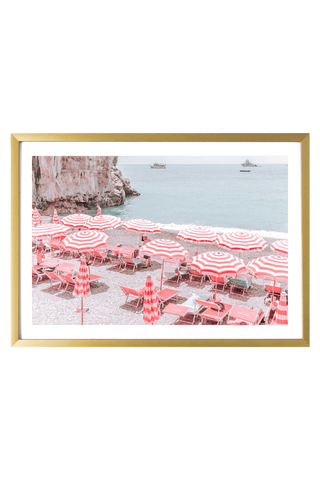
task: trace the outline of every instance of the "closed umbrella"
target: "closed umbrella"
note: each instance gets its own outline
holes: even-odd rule
[[[156,294],[156,290],[152,280],[151,275],[147,275],[146,283],[144,291],[143,321],[154,324],[160,317],[160,310],[158,298]]]
[[[197,244],[197,249],[196,256],[198,253],[198,247],[199,243],[203,244],[207,244],[211,243],[212,244],[217,240],[218,236],[213,230],[205,228],[199,227],[190,227],[184,230],[183,230],[178,233],[177,237],[182,239],[188,242]]]
[[[227,248],[230,250],[246,251],[261,250],[265,249],[268,245],[266,241],[259,235],[254,233],[239,231],[235,231],[221,235],[218,240],[218,244],[223,247]]]
[[[56,209],[54,209],[53,222],[53,223],[58,224],[60,223],[57,213]]]
[[[121,219],[117,217],[110,215],[98,215],[94,217],[91,217],[85,225],[85,228],[95,230],[103,230],[112,229],[118,227],[121,223]]]
[[[88,271],[84,254],[81,258],[79,271],[76,278],[74,290],[73,295],[81,298],[81,307],[76,309],[77,312],[81,312],[81,325],[83,325],[83,312],[89,310],[89,308],[83,306],[83,298],[91,296]]]
[[[272,325],[275,324],[287,325],[288,323],[288,312],[287,297],[285,293],[282,293],[280,299],[277,309],[273,318]]]
[[[288,278],[288,258],[281,256],[275,255],[271,255],[253,259],[248,263],[247,268],[250,271],[257,277],[262,277],[274,281],[273,285],[272,302],[273,300],[275,283],[282,280],[287,282]]]
[[[83,214],[73,214],[65,217],[61,219],[61,221],[64,225],[73,226],[71,227],[77,228],[84,227],[87,221],[91,220],[91,216]]]
[[[226,252],[214,251],[216,252],[207,252],[196,256],[191,259],[190,268],[197,270],[201,274],[213,274],[217,277],[221,276],[234,275],[245,269],[245,265],[242,259],[239,258]],[[217,284],[217,280],[216,282],[214,300],[216,300]]]
[[[41,225],[42,222],[41,217],[36,207],[35,207],[33,212],[32,223],[35,226]]]
[[[158,256],[162,258],[162,267],[160,281],[160,290],[162,289],[163,277],[163,273],[164,263],[165,259],[175,259],[179,260],[180,259],[185,260],[188,255],[189,255],[188,251],[183,248],[179,243],[170,240],[161,239],[157,240],[151,241],[145,245],[141,247],[140,251],[143,253],[148,254],[152,256]]]
[[[280,240],[271,244],[270,246],[272,250],[278,252],[286,254],[288,254],[288,240]]]

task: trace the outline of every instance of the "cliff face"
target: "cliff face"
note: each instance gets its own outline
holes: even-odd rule
[[[107,156],[66,157],[62,156],[34,156],[32,160],[32,182],[33,186],[32,203],[33,208],[37,207],[41,213],[47,215],[52,213],[55,207],[60,214],[69,213],[76,213],[95,208],[99,204],[101,208],[122,205],[126,197],[141,195],[131,187],[129,179],[124,178],[117,166],[117,157]]]

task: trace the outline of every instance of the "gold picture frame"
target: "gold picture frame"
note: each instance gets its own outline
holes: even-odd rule
[[[222,134],[83,134],[37,134],[11,134],[11,232],[12,236],[11,245],[11,345],[17,347],[159,347],[308,347],[310,343],[309,295],[309,161],[310,135],[306,133],[276,134],[236,134],[232,133]],[[56,339],[20,339],[19,332],[20,313],[19,306],[20,290],[19,267],[19,200],[20,146],[21,142],[294,142],[300,144],[301,152],[301,179],[302,243],[302,338],[296,339],[140,339]]]

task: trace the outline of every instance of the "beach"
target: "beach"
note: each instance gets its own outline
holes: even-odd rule
[[[145,286],[147,274],[151,274],[154,285],[160,285],[156,278],[160,278],[161,268],[161,259],[153,257],[151,267],[135,270],[130,269],[122,270],[111,266],[109,262],[102,264],[98,263],[90,267],[90,273],[100,277],[95,285],[91,284],[91,295],[84,300],[84,305],[89,307],[89,311],[84,314],[84,325],[144,325],[143,316],[143,302],[136,308],[137,299],[129,296],[129,301],[125,304],[126,298],[119,286],[136,289]],[[33,281],[32,300],[32,321],[34,325],[81,325],[81,315],[74,310],[80,305],[80,299],[73,296],[73,289],[71,285],[66,292],[54,285],[51,288],[49,280],[40,280],[37,286]],[[217,295],[222,302],[254,309],[267,311],[267,307],[264,303],[265,292],[262,279],[253,279],[248,294],[241,295],[233,293],[226,289],[224,293],[218,289]],[[176,276],[173,281],[166,280],[163,284],[163,288],[171,288],[179,291],[178,295],[169,302],[181,304],[194,294],[205,295],[212,295],[214,291],[213,286],[207,281],[202,284],[196,280],[183,279],[177,283]],[[139,248],[141,237],[140,233],[120,228],[106,231],[109,238],[107,245],[116,245],[121,244],[126,247]],[[150,240],[163,238],[178,241],[192,256],[196,254],[196,244],[186,242],[176,237],[178,232],[164,231],[156,234],[147,234]],[[274,254],[269,245],[278,239],[265,236],[269,246],[261,251],[240,252],[245,265],[254,258]],[[163,325],[192,324],[192,316],[187,316],[184,320],[174,315],[163,313],[156,325]],[[199,244],[198,253],[210,251],[226,251],[239,257],[239,252],[224,249],[215,244],[213,246],[209,244],[203,245]],[[72,258],[67,261],[76,265],[75,271],[79,269],[80,260]],[[164,267],[164,275],[169,278],[174,276],[174,271],[167,275]],[[42,217],[43,221],[47,221],[47,217]],[[55,255],[55,259],[60,260],[59,256]],[[48,252],[45,257],[50,258]]]

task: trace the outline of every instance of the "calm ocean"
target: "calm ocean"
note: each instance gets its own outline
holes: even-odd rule
[[[288,231],[288,167],[284,164],[267,164],[252,168],[250,173],[244,173],[240,172],[241,165],[225,165],[221,164],[203,165],[167,165],[167,169],[161,170],[151,169],[149,165],[132,165],[122,164],[118,166],[125,177],[129,178],[132,185],[142,196],[128,198],[122,206],[103,209],[101,213],[119,216],[123,220],[141,218],[164,224],[164,228],[177,229],[186,225],[208,226],[213,227],[219,232],[235,228],[253,230],[272,237],[285,237]]]

